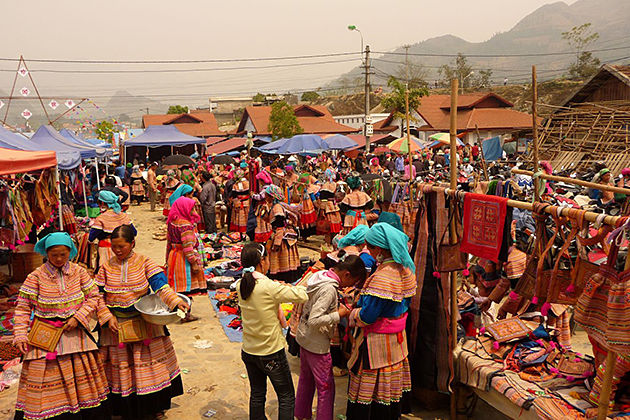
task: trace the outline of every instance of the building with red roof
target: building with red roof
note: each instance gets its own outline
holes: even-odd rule
[[[317,105],[299,105],[294,107],[294,112],[299,124],[303,129],[305,134],[346,134],[359,132],[359,130],[336,122],[331,114],[325,106]],[[244,113],[235,134],[244,135],[249,132],[257,136],[270,136],[271,132],[268,128],[269,120],[271,113],[271,106],[246,106]]]
[[[513,104],[495,93],[473,93],[458,96],[457,125],[458,136],[466,143],[471,143],[481,139],[513,133],[518,131],[529,130],[532,126],[532,118],[530,114],[514,110]],[[410,122],[411,129],[420,139],[424,139],[433,134],[440,132],[450,132],[450,120],[451,100],[450,95],[431,95],[422,98],[419,106],[412,114],[415,120]],[[385,119],[377,122],[374,126],[375,133],[390,133],[400,136],[403,125],[400,120],[391,115]]]
[[[206,110],[193,110],[188,113],[178,114],[149,114],[143,115],[143,128],[153,125],[174,125],[182,132],[189,135],[202,138],[213,136],[221,136],[227,134],[220,130],[214,115],[210,112]]]

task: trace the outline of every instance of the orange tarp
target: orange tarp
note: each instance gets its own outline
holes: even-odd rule
[[[23,173],[57,166],[56,152],[52,151],[25,151],[0,148],[0,175]]]

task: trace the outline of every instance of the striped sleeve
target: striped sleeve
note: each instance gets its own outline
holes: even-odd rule
[[[13,344],[15,344],[29,341],[27,339],[28,331],[32,309],[34,308],[39,291],[38,276],[34,273],[29,274],[20,289],[14,314]]]
[[[84,295],[84,301],[80,308],[75,312],[74,316],[84,327],[89,328],[89,318],[97,311],[100,297],[98,290],[94,281],[89,275],[85,269],[79,267],[78,274],[80,277],[81,288]]]

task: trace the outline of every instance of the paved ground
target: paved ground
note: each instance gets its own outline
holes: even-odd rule
[[[199,321],[186,324],[176,324],[169,327],[180,365],[184,371],[183,378],[185,394],[173,400],[173,408],[166,413],[167,419],[202,419],[207,410],[215,410],[214,419],[247,419],[249,387],[245,369],[240,359],[240,344],[228,342],[206,295],[194,296],[193,313],[201,318]],[[137,251],[153,258],[160,264],[164,262],[165,254],[165,242],[152,239],[152,235],[164,222],[160,212],[149,213],[147,204],[139,207],[131,207],[130,212],[139,233],[137,240]],[[0,419],[11,418],[15,401],[16,387],[12,387],[0,394]],[[347,377],[336,378],[336,415],[345,413]],[[438,411],[428,412],[416,407],[413,415],[403,417],[407,419],[448,419],[448,408]],[[481,401],[477,406],[474,417],[489,420],[503,417]],[[269,385],[267,409],[267,415],[271,418],[277,418],[277,398]],[[296,357],[289,356],[295,386],[298,382],[299,361]],[[302,255],[316,256],[320,253],[309,248],[318,249],[318,245],[314,243],[308,247],[299,249]],[[209,340],[213,347],[206,349],[194,348],[194,343],[199,340]]]

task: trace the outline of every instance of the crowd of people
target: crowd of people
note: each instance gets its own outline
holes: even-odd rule
[[[367,192],[366,183],[373,179],[401,181],[446,179],[451,157],[448,150],[437,149],[417,152],[412,158],[392,154],[349,157],[344,154],[323,153],[316,156],[272,156],[245,152],[227,163],[215,164],[212,156],[170,169],[156,163],[117,165],[89,175],[93,193],[102,210],[90,226],[89,240],[98,243],[99,265],[94,277],[72,261],[78,250],[67,232],[55,232],[41,239],[34,248],[48,259],[26,279],[20,291],[15,317],[15,343],[25,356],[18,394],[16,418],[38,419],[75,414],[91,419],[108,418],[113,414],[129,419],[158,415],[169,408],[171,398],[184,393],[180,371],[167,328],[144,322],[133,305],[150,291],[157,294],[170,309],[184,312],[183,322],[196,321],[189,304],[177,294],[205,291],[203,244],[199,234],[223,231],[241,234],[249,240],[241,252],[242,277],[236,284],[242,316],[243,336],[242,357],[250,384],[250,419],[264,419],[267,377],[278,395],[279,419],[310,419],[313,396],[317,390],[317,419],[333,419],[335,388],[333,366],[348,374],[347,419],[397,419],[408,407],[406,399],[411,387],[405,328],[410,299],[416,293],[415,264],[409,253],[409,239],[400,216],[389,211],[387,204]],[[165,262],[155,262],[135,251],[136,230],[125,209],[148,200],[152,212],[161,206],[167,227]],[[460,182],[465,186],[477,178],[483,164],[478,145],[458,149]],[[321,234],[330,247],[305,275],[297,241]],[[300,375],[296,394],[285,352],[288,343],[289,351],[300,356]],[[283,336],[279,304],[295,303],[288,335]],[[349,355],[340,350],[339,329],[352,336]],[[600,183],[611,183],[609,171],[603,167],[597,174]],[[39,329],[54,332],[47,342],[32,332]],[[605,202],[615,198],[593,192],[593,197]],[[89,319],[98,318],[98,329],[91,329]],[[484,278],[488,273],[475,271],[473,279]],[[130,331],[143,331],[140,336],[126,337]],[[630,170],[619,181],[625,187]]]

